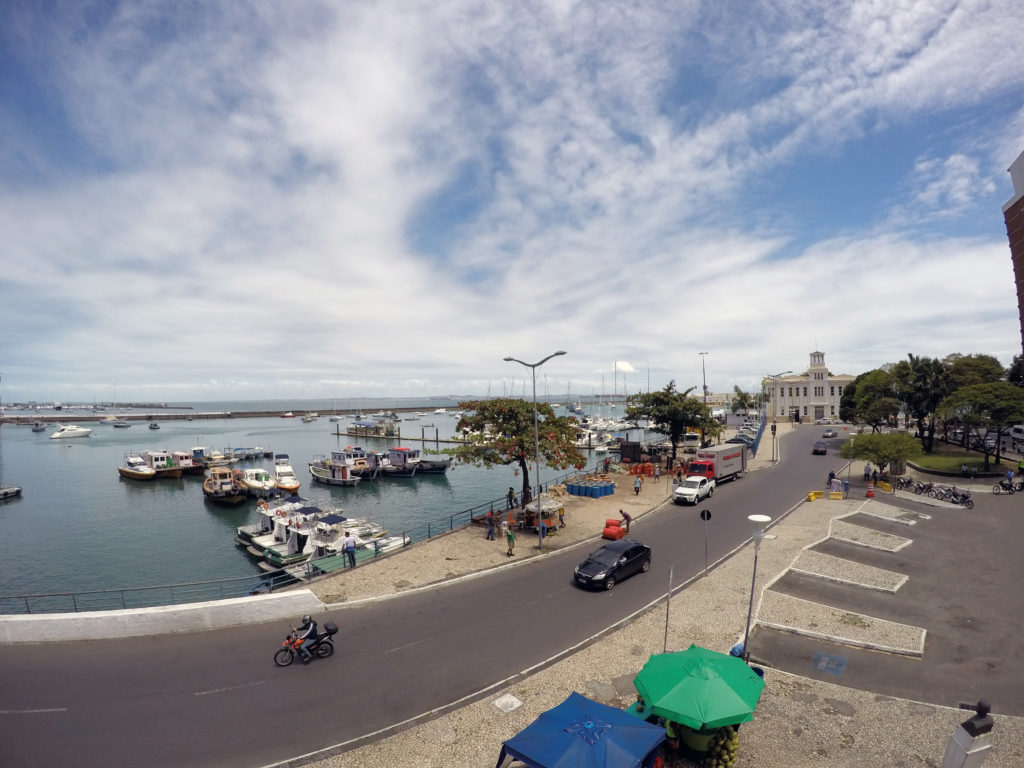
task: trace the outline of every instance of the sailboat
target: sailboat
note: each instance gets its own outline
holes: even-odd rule
[[[104,422],[116,428],[127,428],[131,426],[131,423],[125,420],[118,418],[116,414],[117,410],[116,391],[116,383],[113,389],[113,414],[105,418]]]

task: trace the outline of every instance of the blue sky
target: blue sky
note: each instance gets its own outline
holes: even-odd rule
[[[821,349],[833,373],[857,373],[916,354],[990,353],[1007,365],[1021,347],[1015,289],[1001,206],[1014,195],[1006,169],[1024,149],[1024,61],[1018,52],[1024,5],[1010,2],[861,2],[450,2],[320,3],[12,2],[0,27],[0,314],[2,401],[111,399],[143,401],[472,393],[520,391],[525,371],[501,358],[539,359],[560,348],[569,352],[543,367],[549,392],[625,390],[701,385],[701,350],[711,390],[754,389],[765,374],[805,368],[810,350]]]

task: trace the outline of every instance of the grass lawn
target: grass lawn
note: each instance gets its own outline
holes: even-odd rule
[[[944,472],[959,473],[964,463],[969,467],[973,465],[982,470],[984,466],[984,454],[972,451],[968,452],[958,447],[951,447],[936,441],[933,454],[925,454],[911,460],[914,464],[924,468]],[[1010,461],[1005,458],[999,463],[994,462],[994,456],[990,456],[990,470],[1002,468],[1010,464],[1015,467],[1017,463],[1016,460]]]

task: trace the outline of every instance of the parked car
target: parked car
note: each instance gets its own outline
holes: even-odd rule
[[[593,552],[574,569],[574,583],[584,587],[592,587],[608,590],[613,589],[617,582],[639,572],[645,572],[649,569],[651,560],[651,548],[638,541],[626,538],[606,544]]]
[[[821,436],[824,438],[834,438],[838,437],[838,432],[834,429],[826,429]]]
[[[813,444],[812,453],[814,455],[827,455],[827,449],[826,444],[822,441],[818,441]]]
[[[673,489],[673,499],[675,503],[682,504],[687,503],[696,504],[703,499],[712,496],[715,488],[715,480],[702,476],[690,476]]]
[[[748,447],[752,447],[754,441],[743,435],[738,435],[723,442],[729,444],[740,444],[744,445]]]
[[[820,425],[827,425],[832,423],[832,419],[828,417],[824,417],[815,420],[815,424]]]

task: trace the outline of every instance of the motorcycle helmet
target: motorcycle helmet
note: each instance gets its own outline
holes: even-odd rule
[[[302,617],[302,624],[306,624],[310,623],[311,619],[311,616],[307,614]]]

